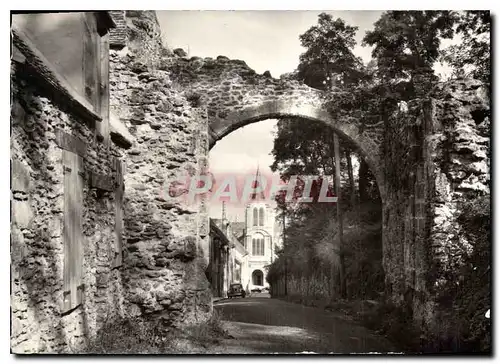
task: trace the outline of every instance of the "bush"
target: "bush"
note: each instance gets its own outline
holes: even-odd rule
[[[363,325],[387,337],[397,346],[402,350],[409,352],[416,352],[420,351],[420,333],[411,320],[411,316],[405,311],[403,307],[387,302],[380,305],[374,305],[362,312],[359,318]]]
[[[228,336],[219,316],[215,310],[213,314],[208,321],[179,328],[172,327],[167,321],[160,318],[129,317],[123,318],[108,318],[94,339],[90,341],[83,353],[90,354],[157,354],[202,353],[212,345],[219,343],[220,339]]]
[[[490,195],[484,195],[464,204],[461,208],[462,212],[458,219],[461,226],[460,234],[473,248],[473,252],[468,252],[465,248],[461,256],[460,267],[451,272],[446,286],[441,290],[439,305],[441,320],[447,325],[441,325],[438,339],[441,350],[453,352],[476,352],[487,353],[491,352],[491,324],[490,319],[485,317],[485,313],[491,308],[491,269],[490,265],[491,253],[491,231],[490,208]]]
[[[129,317],[121,319],[108,319],[98,332],[94,340],[91,340],[85,352],[93,354],[155,354],[165,352],[169,352],[171,347],[170,337],[167,333],[168,328],[164,327],[161,321],[149,321],[145,319],[136,317]]]

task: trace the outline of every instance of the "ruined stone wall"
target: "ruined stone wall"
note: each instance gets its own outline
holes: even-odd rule
[[[476,242],[467,240],[464,228],[461,224],[459,218],[467,203],[480,197],[490,195],[490,119],[491,115],[489,93],[487,87],[479,81],[470,80],[457,80],[439,85],[433,92],[433,108],[431,109],[432,127],[427,135],[428,154],[426,160],[429,179],[427,187],[431,190],[429,212],[429,237],[428,248],[429,268],[428,277],[429,289],[432,295],[439,296],[444,286],[451,277],[457,277],[463,266],[465,256],[471,256]],[[429,325],[434,331],[439,330],[439,326],[435,320],[428,319]]]
[[[416,100],[409,105],[409,111],[398,115],[388,123],[385,146],[387,200],[383,207],[384,231],[384,265],[388,295],[396,302],[403,305],[413,317],[418,327],[425,333],[432,336],[444,323],[436,322],[437,312],[436,300],[447,278],[459,271],[463,262],[463,255],[472,252],[473,243],[466,240],[461,232],[462,228],[458,219],[464,203],[482,195],[489,194],[490,188],[489,153],[489,100],[483,84],[474,80],[456,80],[440,84],[425,100]]]
[[[127,293],[128,312],[132,314],[159,315],[173,325],[194,320],[207,318],[211,313],[211,295],[205,272],[208,262],[208,208],[206,204],[188,203],[182,181],[185,176],[192,176],[208,168],[208,136],[205,115],[196,112],[184,96],[181,88],[171,80],[171,72],[156,68],[159,54],[169,54],[166,50],[157,47],[159,34],[155,29],[156,18],[142,12],[127,12],[127,31],[136,35],[128,38],[124,49],[111,51],[110,75],[111,109],[120,119],[134,138],[134,142],[126,154],[127,173],[125,177],[125,203],[124,282]],[[135,42],[138,37],[145,42]]]
[[[11,259],[11,314],[12,324],[11,347],[14,353],[48,353],[77,351],[84,347],[86,340],[94,335],[102,322],[110,315],[121,314],[123,310],[123,293],[120,269],[113,265],[115,254],[115,207],[114,192],[100,191],[88,180],[97,174],[105,176],[114,184],[112,157],[120,154],[115,148],[109,149],[95,139],[95,131],[74,107],[63,107],[71,104],[69,100],[62,98],[55,99],[54,94],[41,87],[40,78],[34,78],[33,69],[19,63],[12,66],[11,159],[12,174]],[[64,186],[63,153],[60,131],[79,139],[76,147],[84,159],[85,182],[83,186],[83,269],[82,273],[83,293],[83,303],[72,311],[63,312],[64,253],[64,215],[71,212],[64,211]]]
[[[386,189],[387,197],[382,207],[383,213],[383,264],[385,275],[386,296],[391,300],[407,310],[406,314],[421,319],[422,311],[426,309],[424,305],[431,304],[427,283],[428,262],[426,241],[428,237],[426,222],[428,199],[427,179],[424,175],[424,155],[427,151],[424,142],[425,125],[427,113],[423,112],[431,105],[429,100],[416,99],[411,101],[408,105],[408,110],[400,112],[392,116],[386,123],[386,137],[384,145],[384,177],[386,181]]]
[[[487,136],[488,118],[481,118],[486,107],[481,87],[473,82],[453,82],[440,85],[427,99],[410,102],[408,113],[397,114],[393,120],[362,130],[357,120],[333,120],[326,106],[329,102],[316,91],[291,79],[273,79],[269,73],[258,75],[242,61],[220,57],[216,59],[193,57],[188,59],[182,50],[167,51],[159,43],[158,24],[152,13],[127,12],[123,22],[127,38],[120,48],[111,52],[111,107],[136,140],[127,152],[126,201],[125,218],[126,230],[125,257],[126,283],[131,313],[164,314],[172,323],[210,313],[208,284],[204,272],[208,259],[208,219],[206,203],[190,204],[185,201],[185,186],[174,187],[183,174],[192,176],[207,167],[208,148],[230,132],[248,123],[271,117],[296,116],[324,121],[353,142],[363,151],[378,182],[383,203],[383,259],[388,297],[405,307],[423,329],[432,331],[435,317],[435,294],[446,269],[455,269],[458,252],[467,249],[468,243],[461,240],[457,220],[460,203],[471,196],[488,192],[489,177]]]

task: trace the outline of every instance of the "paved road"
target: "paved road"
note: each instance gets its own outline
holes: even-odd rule
[[[396,352],[395,348],[384,338],[375,334],[367,329],[343,318],[341,314],[276,299],[267,298],[261,296],[242,299],[223,300],[216,303],[214,307],[223,317],[224,324],[232,338],[224,340],[214,351],[220,353],[299,353],[305,352],[323,353],[358,353],[381,352]]]

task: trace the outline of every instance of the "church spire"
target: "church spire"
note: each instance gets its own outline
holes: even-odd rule
[[[253,201],[257,200],[257,191],[256,193],[257,184],[258,182],[260,186],[261,184],[261,183],[259,171],[259,164],[258,164],[255,178],[253,182],[253,191],[251,196],[251,200]],[[262,191],[261,191],[258,199],[265,200],[264,192]]]

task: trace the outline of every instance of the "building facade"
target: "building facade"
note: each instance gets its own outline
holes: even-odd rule
[[[213,297],[227,297],[227,291],[231,283],[243,283],[243,277],[245,277],[248,265],[248,254],[243,245],[239,240],[233,225],[226,219],[210,219],[210,255],[209,264],[206,271],[206,275],[210,283]]]
[[[122,155],[129,146],[112,139],[113,123],[109,108],[109,31],[116,26],[108,12],[70,12],[66,13],[17,13],[12,15],[11,118],[11,346],[13,353],[28,353],[78,351],[89,337],[93,336],[109,316],[120,315],[124,312],[124,298],[121,274],[123,267],[123,207],[125,163]]]
[[[208,266],[206,270],[206,274],[211,286],[212,295],[215,297],[225,297],[231,277],[232,267],[230,264],[231,260],[229,256],[230,250],[230,242],[227,236],[215,222],[211,218],[210,223],[210,248],[209,255],[210,257]]]

